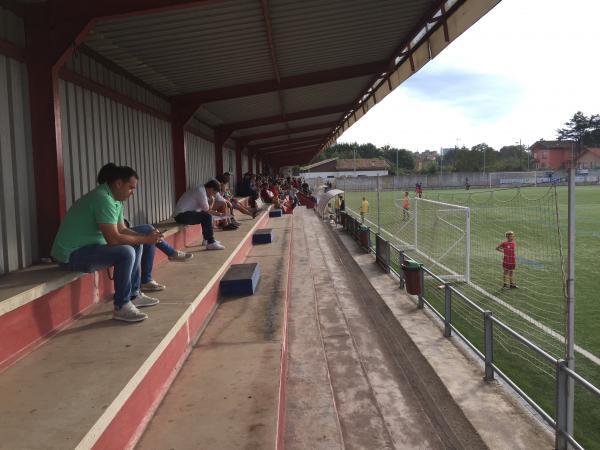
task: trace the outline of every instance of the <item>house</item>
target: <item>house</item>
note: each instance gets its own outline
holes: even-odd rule
[[[571,160],[572,145],[576,143],[570,140],[558,141],[548,141],[540,140],[533,144],[530,149],[534,163],[534,167],[537,169],[545,169],[560,170],[568,167]]]
[[[438,152],[429,150],[424,151],[419,153],[416,153],[415,158],[415,170],[420,171],[429,166],[430,163],[436,163],[438,156]]]
[[[300,175],[306,179],[319,177],[324,178],[330,178],[348,176],[383,176],[388,175],[391,165],[387,160],[374,158],[366,159],[345,159],[331,158],[306,166],[300,168]]]
[[[545,141],[541,140],[532,145],[530,148],[535,164],[536,169],[547,169],[558,170],[568,168],[571,159],[572,146],[575,146],[575,141],[566,140],[564,141]],[[600,168],[600,148],[596,147],[584,147],[581,152],[577,157],[577,169],[591,169]]]
[[[577,169],[600,169],[600,148],[596,147],[585,147],[582,151],[577,160]]]

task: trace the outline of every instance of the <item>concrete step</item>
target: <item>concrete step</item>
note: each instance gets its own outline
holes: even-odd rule
[[[290,355],[288,392],[286,406],[286,448],[429,448],[485,448],[478,435],[466,420],[459,419],[461,414],[449,397],[435,397],[441,402],[437,409],[423,392],[416,391],[413,374],[408,368],[414,355],[401,355],[408,359],[397,357],[399,349],[390,341],[379,317],[374,317],[371,312],[381,300],[373,290],[364,274],[350,268],[344,262],[344,253],[336,245],[329,232],[329,225],[323,224],[315,214],[305,214],[303,229],[306,242],[306,250],[301,262],[294,260],[294,268],[304,263],[305,273],[292,276],[292,295],[290,307]],[[439,408],[452,412],[454,429],[449,430]]]
[[[242,448],[263,449],[274,448],[277,439],[278,427],[281,367],[285,332],[285,307],[287,296],[289,255],[293,215],[277,218],[278,226],[276,243],[253,247],[244,263],[260,263],[262,273],[261,280],[253,296],[224,298],[154,416],[138,445],[137,449],[238,449]],[[270,219],[269,228],[274,223]]]
[[[219,232],[216,237],[227,247],[225,251],[208,251],[192,244],[186,249],[196,256],[186,263],[168,263],[155,270],[155,279],[168,286],[166,290],[155,294],[161,301],[160,305],[148,309],[149,319],[137,324],[126,324],[111,320],[112,307],[110,303],[99,304],[33,352],[9,367],[0,374],[0,449],[11,449],[125,448],[134,444],[189,352],[195,337],[207,321],[216,304],[219,281],[230,265],[242,261],[250,250],[253,229],[263,227],[269,218],[266,212],[254,220],[242,217],[240,230]]]

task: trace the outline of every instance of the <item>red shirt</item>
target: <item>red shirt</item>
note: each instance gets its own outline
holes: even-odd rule
[[[503,257],[503,264],[507,264],[512,265],[516,264],[516,241],[506,241],[498,245],[502,248],[504,256]]]

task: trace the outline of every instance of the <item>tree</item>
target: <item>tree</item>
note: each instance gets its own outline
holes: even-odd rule
[[[581,146],[600,146],[600,116],[599,114],[587,116],[580,111],[578,111],[569,121],[565,123],[565,127],[557,130],[557,135],[559,140],[574,140]]]

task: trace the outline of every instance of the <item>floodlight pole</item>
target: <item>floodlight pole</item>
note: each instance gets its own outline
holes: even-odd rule
[[[574,371],[575,369],[575,353],[574,349],[575,343],[575,230],[575,207],[576,203],[575,192],[576,161],[574,153],[574,146],[572,142],[571,147],[571,163],[569,169],[568,200],[568,253],[567,276],[567,302],[566,357],[567,367]],[[574,390],[575,386],[573,377],[569,377],[567,397],[567,433],[573,436],[574,426]]]

